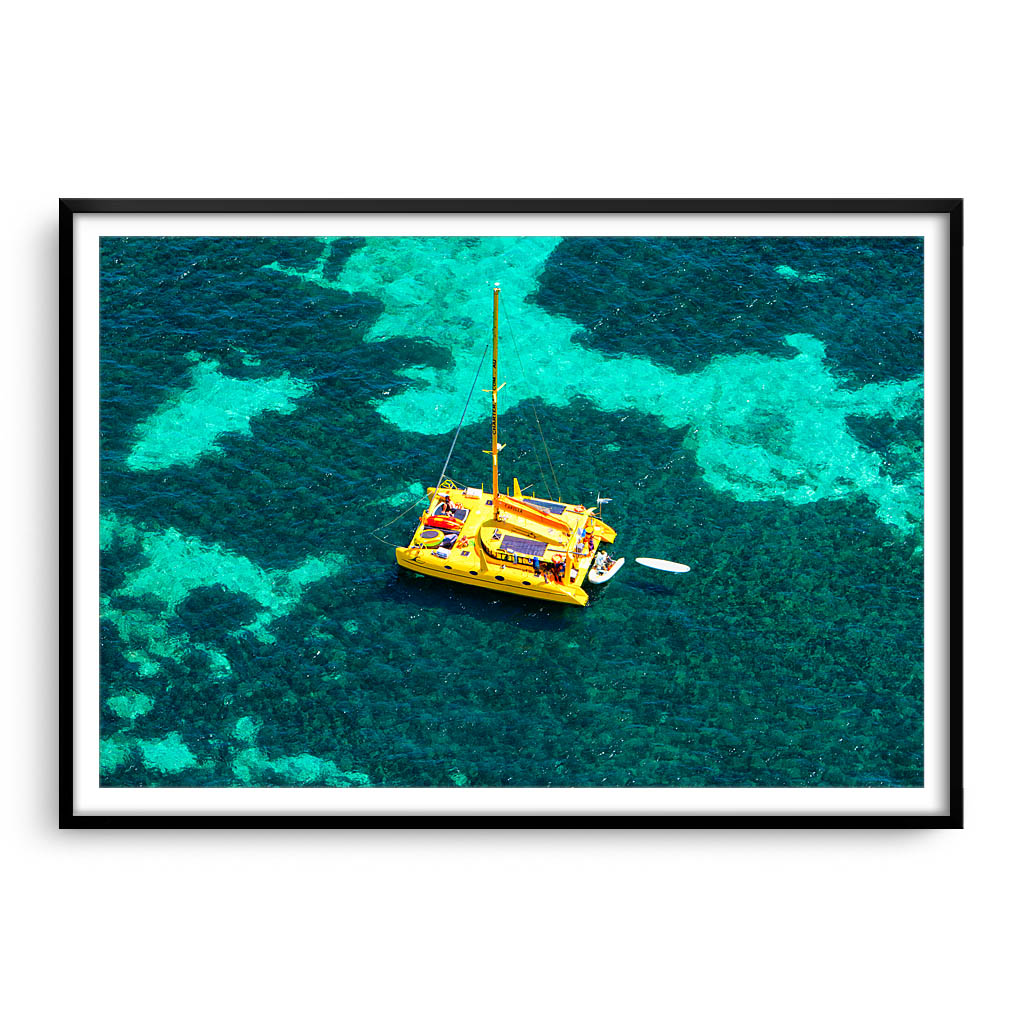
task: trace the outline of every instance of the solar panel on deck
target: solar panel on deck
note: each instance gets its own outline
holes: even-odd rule
[[[531,498],[523,498],[522,500],[544,511],[560,516],[567,506],[554,502]]]
[[[547,545],[543,542],[533,540],[525,538],[515,537],[506,535],[502,538],[500,549],[511,553],[537,557],[542,556]]]

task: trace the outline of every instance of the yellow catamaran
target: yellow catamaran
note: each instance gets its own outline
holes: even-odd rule
[[[582,585],[602,543],[611,544],[617,533],[599,518],[600,506],[590,507],[523,495],[515,478],[511,492],[500,493],[498,481],[498,457],[503,445],[498,444],[497,417],[498,316],[500,287],[493,286],[492,389],[491,445],[492,476],[490,493],[479,487],[461,487],[446,477],[437,487],[427,488],[428,504],[408,546],[395,548],[398,565],[424,575],[505,593],[582,606],[590,600]]]

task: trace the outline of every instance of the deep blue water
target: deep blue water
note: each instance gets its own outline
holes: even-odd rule
[[[923,758],[922,411],[923,251],[920,238],[565,238],[545,256],[509,249],[502,285],[521,306],[510,320],[509,395],[521,356],[526,378],[502,411],[503,479],[540,484],[548,469],[533,415],[538,413],[563,498],[591,503],[598,490],[613,497],[605,512],[630,563],[582,609],[511,599],[408,575],[396,567],[392,547],[409,539],[417,510],[389,525],[439,473],[453,436],[430,418],[462,412],[464,369],[489,341],[489,244],[470,239],[444,250],[412,239],[394,249],[370,241],[299,238],[108,238],[101,242],[101,498],[105,547],[101,556],[101,782],[113,786],[363,785],[414,786],[921,786]],[[487,473],[486,396],[481,393],[448,470],[459,482],[480,483]],[[686,576],[659,574],[631,563],[634,555],[674,558],[694,567]],[[526,380],[565,357],[564,379]],[[361,259],[358,289],[340,288]],[[791,339],[808,336],[823,348],[801,351]],[[478,277],[483,297],[478,322],[473,288]]]

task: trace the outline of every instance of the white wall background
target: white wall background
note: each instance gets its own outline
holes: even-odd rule
[[[5,22],[3,274],[5,492],[2,534],[13,570],[0,597],[7,650],[2,744],[5,793],[3,1003],[13,1020],[183,1021],[336,1019],[358,1021],[861,1021],[1003,1019],[1015,1003],[1021,905],[1017,772],[1022,673],[1014,647],[1022,602],[1003,581],[1019,573],[1017,447],[1021,384],[1019,27],[1001,5],[761,3],[695,8],[655,3],[392,4],[369,11],[338,4],[99,3],[12,9]],[[966,196],[967,829],[961,832],[358,833],[59,833],[55,830],[57,621],[57,204],[57,196]]]

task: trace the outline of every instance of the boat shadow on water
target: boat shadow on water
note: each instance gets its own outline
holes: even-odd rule
[[[623,579],[620,584],[631,590],[639,591],[645,594],[653,596],[675,596],[678,592],[678,588],[669,586],[659,582],[631,580]]]

